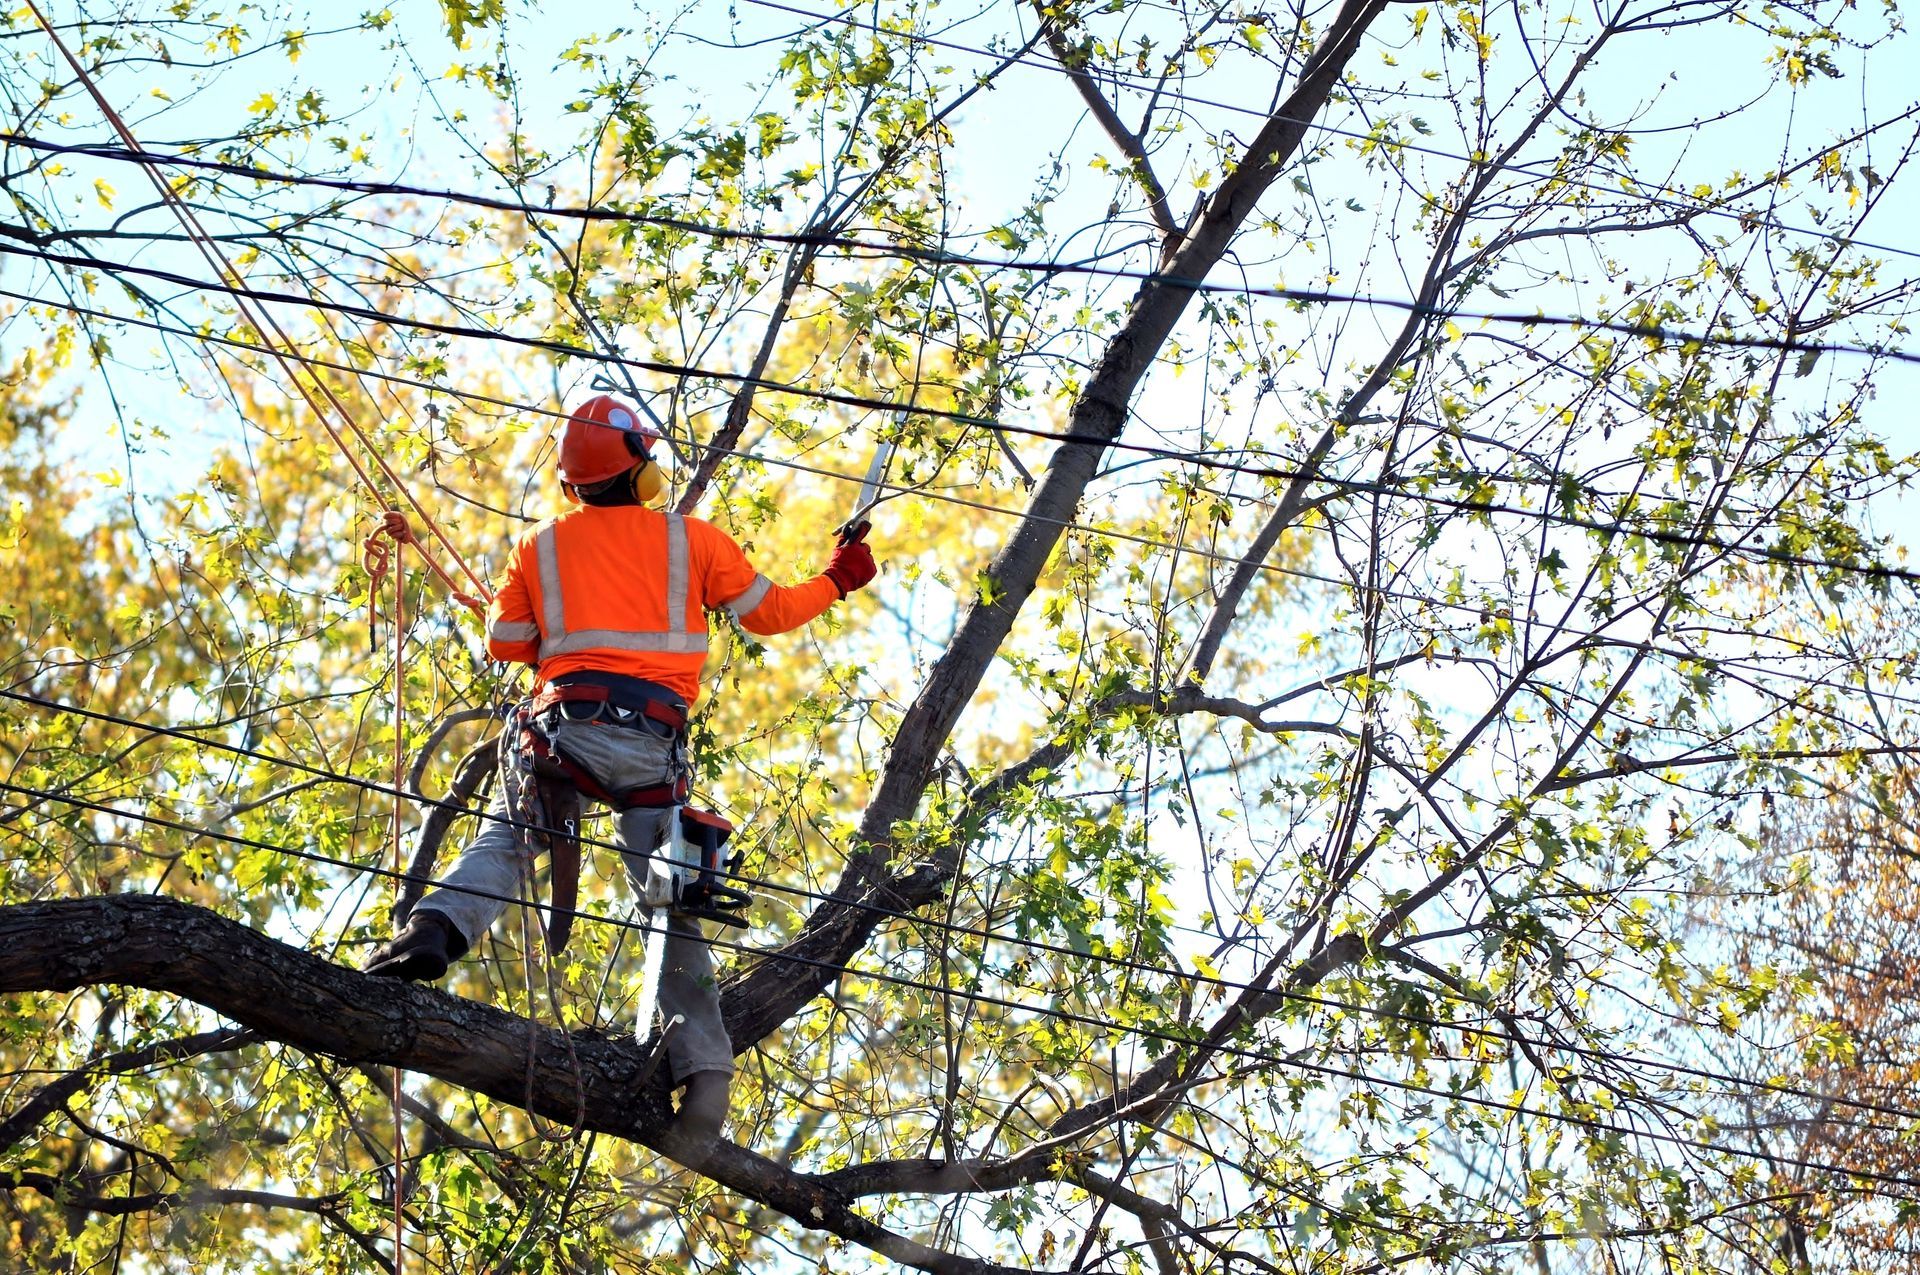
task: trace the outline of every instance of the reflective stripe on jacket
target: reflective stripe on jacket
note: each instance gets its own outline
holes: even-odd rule
[[[707,610],[727,610],[751,632],[767,636],[799,627],[820,615],[839,595],[831,580],[823,574],[796,586],[779,586],[755,571],[734,539],[700,519],[632,506],[582,507],[528,531],[515,545],[489,612],[488,649],[495,658],[535,664],[541,682],[574,671],[599,670],[636,676],[671,688],[692,705],[698,695],[700,670],[708,649]]]

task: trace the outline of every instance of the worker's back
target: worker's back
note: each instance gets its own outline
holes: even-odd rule
[[[825,574],[792,588],[777,586],[755,572],[734,540],[700,519],[630,505],[584,505],[534,529],[519,540],[497,596],[489,632],[491,653],[500,658],[536,663],[541,682],[581,670],[617,673],[656,683],[694,703],[708,643],[706,610],[728,608],[756,633],[782,632],[813,619],[839,595],[836,586]]]

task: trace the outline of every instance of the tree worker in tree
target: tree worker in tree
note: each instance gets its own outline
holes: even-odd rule
[[[402,979],[437,980],[519,893],[538,839],[552,850],[553,905],[548,950],[563,944],[578,880],[577,818],[581,796],[616,810],[616,840],[642,905],[669,918],[651,939],[646,981],[658,978],[657,999],[674,1084],[685,1084],[675,1126],[706,1141],[718,1135],[726,1115],[733,1060],[699,917],[738,921],[721,912],[746,900],[722,884],[725,821],[687,808],[686,724],[708,645],[707,610],[724,610],[755,635],[774,635],[802,626],[875,577],[874,556],[860,537],[842,540],[822,574],[795,586],[777,585],[755,571],[734,539],[701,519],[650,509],[664,483],[650,450],[657,439],[618,398],[600,394],[574,409],[564,428],[557,467],[564,491],[578,506],[519,538],[488,614],[488,648],[493,657],[535,665],[535,694],[515,708],[501,737],[502,789],[476,837],[366,967],[369,973]],[[648,1035],[653,989],[643,987],[639,1036]]]

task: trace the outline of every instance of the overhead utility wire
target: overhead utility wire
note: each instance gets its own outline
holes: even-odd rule
[[[1695,332],[1664,326],[1582,316],[1506,311],[1473,311],[1429,305],[1411,299],[1288,287],[1219,283],[1156,271],[1041,259],[989,258],[891,241],[879,243],[846,236],[800,232],[752,231],[712,226],[681,219],[607,209],[532,205],[524,202],[400,184],[297,176],[228,163],[80,145],[62,145],[0,132],[0,141],[68,154],[82,154],[110,160],[217,170],[266,181],[372,194],[395,194],[451,200],[504,211],[597,221],[651,224],[715,238],[793,245],[820,246],[943,265],[963,265],[1047,274],[1093,275],[1153,283],[1198,293],[1258,296],[1310,304],[1358,305],[1426,316],[1512,325],[1586,328],[1632,337],[1708,347],[1854,355],[1920,364],[1920,353],[1853,343]]]
[[[1003,517],[1028,520],[1095,537],[1137,544],[1231,567],[1245,566],[1276,576],[1343,589],[1352,588],[1352,582],[1248,556],[1234,555],[1187,544],[1025,511],[884,480],[875,486],[896,496],[908,496]],[[156,322],[1,289],[0,296],[186,338],[204,344],[264,353],[263,348],[240,340],[173,327]],[[850,484],[864,484],[862,476],[815,466],[790,459],[692,441],[691,448]],[[564,419],[565,412],[368,369],[364,376],[441,393],[465,401],[478,402]],[[1381,597],[1444,611],[1481,616],[1482,606],[1388,588],[1373,590]],[[1529,616],[1524,623],[1555,635],[1589,637],[1593,631]],[[354,370],[321,359],[307,358],[308,365],[327,369]]]
[[[909,496],[1008,518],[1029,519],[1065,530],[1190,556],[1225,566],[1245,566],[1281,577],[1343,589],[1354,587],[1350,581],[1247,556],[1241,556],[997,505],[884,480],[877,486],[897,496]],[[0,296],[206,343],[254,352],[265,352],[262,348],[237,339],[173,327],[158,322],[0,289]],[[447,395],[453,398],[563,419],[564,411],[453,388],[418,379],[366,369],[361,375]],[[696,450],[725,455],[850,484],[865,482],[861,476],[811,465],[794,460],[693,441],[688,445]],[[1374,590],[1379,596],[1421,606],[1479,616],[1484,610],[1476,604],[1382,587]],[[1529,616],[1523,623],[1559,636],[1587,637],[1593,631]],[[322,359],[302,356],[311,367],[345,371],[354,370]],[[1920,705],[1920,701],[1894,696],[1896,702]],[[1850,568],[1836,563],[1832,569],[1844,572]],[[1702,548],[1718,542],[1704,540],[1697,542]],[[1521,511],[1538,518],[1537,511]]]
[[[1920,1190],[1920,1180],[1859,1168],[1797,1158],[1765,1150],[1722,1144],[1687,1136],[1614,1123],[1375,1075],[1228,1043],[1198,1041],[1193,1036],[1135,1024],[1122,1024],[1054,1006],[1042,1006],[974,991],[965,991],[878,970],[860,969],[791,953],[761,951],[735,941],[713,936],[708,943],[765,960],[775,960],[978,1004],[1189,1048],[1204,1043],[1212,1052],[1284,1070],[1292,1070],[1578,1127],[1589,1131],[1645,1140],[1711,1153]],[[38,800],[50,800],[74,808],[360,873],[402,881],[412,879],[407,873],[193,826],[161,817],[0,779],[0,791]],[[559,909],[579,921],[645,935],[655,932],[652,924],[573,909]],[[525,899],[470,887],[441,885],[442,889],[508,904],[524,904]]]
[[[422,545],[415,544],[425,564],[439,577],[454,597],[480,610],[489,591],[429,512],[419,503],[363,431],[349,409],[323,381],[309,387],[289,363],[289,354],[298,355],[294,344],[268,311],[251,312],[248,302],[259,299],[193,213],[154,166],[143,162],[137,165],[151,183],[163,204],[173,213],[202,259],[226,285],[244,319],[271,345],[277,340],[274,355],[288,381],[307,403],[373,499],[386,506],[386,496],[336,428],[321,400],[325,400],[400,496],[406,502],[476,590],[477,598],[462,594],[455,580]],[[34,0],[25,6],[48,36],[105,119],[133,154],[142,153],[136,138]]]
[[[616,355],[547,338],[396,315],[368,306],[197,279],[171,271],[88,255],[63,254],[44,247],[26,248],[0,243],[0,254],[30,258],[52,264],[155,279],[200,292],[222,292],[240,298],[302,306],[396,327],[507,343],[605,364],[614,364],[684,379],[703,379],[743,385],[858,408],[939,419],[1060,442],[1096,442],[1105,448],[1182,460],[1205,468],[1285,479],[1289,471],[1149,445],[1022,426],[951,410],[901,403],[730,371]],[[1842,352],[1920,365],[1920,352],[1834,343],[1807,343],[1774,338],[1714,336],[1569,316],[1473,313],[1397,300],[1376,300],[1349,294],[1301,291],[1300,296],[1329,303],[1354,302],[1383,305],[1436,318],[1464,318],[1534,325],[1601,328],[1628,335],[1709,347],[1754,348],[1786,352]]]
[[[600,363],[610,363],[683,378],[724,381],[841,405],[945,420],[998,433],[1133,452],[1203,468],[1283,481],[1306,477],[1332,486],[1405,498],[1468,512],[1502,513],[1609,534],[1622,534],[1683,547],[1709,548],[1774,563],[1850,573],[1865,578],[1920,583],[1920,572],[1881,564],[1850,563],[1657,529],[1583,518],[1575,515],[1413,491],[1361,479],[1346,479],[1236,461],[1147,444],[1108,440],[1100,436],[1017,425],[957,411],[914,406],[715,369],[633,358],[553,340],[391,315],[370,307],[204,282],[155,268],[0,244],[0,255],[15,255],[114,275],[124,273],[154,278],[202,291],[241,292],[252,298],[333,310],[373,322],[483,340],[495,340]],[[64,309],[80,309],[65,303],[31,298],[33,303]],[[1920,364],[1920,353],[1896,356]],[[356,375],[380,377],[378,373],[353,369]],[[119,318],[121,322],[145,323],[137,319]]]
[[[885,481],[878,487],[899,496],[910,496],[1003,517],[1032,520],[1065,530],[1185,555],[1225,566],[1245,566],[1280,577],[1342,589],[1353,588],[1353,582],[1248,556],[1241,556],[988,503]],[[0,289],[0,296],[165,333],[205,344],[258,352],[262,348],[236,339],[172,327],[152,321]],[[445,394],[454,398],[564,419],[563,411],[443,386],[434,383],[368,369],[364,376]],[[688,446],[711,454],[718,453],[849,484],[864,482],[860,476],[791,460],[693,441]],[[1478,604],[1450,601],[1435,596],[1382,587],[1374,590],[1379,596],[1437,610],[1479,616],[1485,612]],[[1530,615],[1521,621],[1532,628],[1558,636],[1588,638],[1594,632]],[[321,359],[307,358],[309,366],[338,370],[353,370]],[[1920,700],[1895,695],[1890,698],[1902,704],[1920,704]],[[1792,680],[1807,681],[1805,675],[1779,674]],[[1833,569],[1843,572],[1849,568],[1837,564]]]
[[[1286,989],[1273,988],[1110,954],[1095,954],[1039,939],[1018,937],[869,902],[845,898],[736,871],[722,873],[737,883],[816,902],[834,902],[883,918],[1020,950],[1076,958],[1115,968],[1208,985],[1230,991],[1269,994],[1288,1001],[1368,1017],[1454,1031],[1606,1061],[1619,1061],[1622,1052],[1595,1048]],[[512,827],[520,832],[547,832],[544,827],[478,807],[469,807],[212,738],[188,727],[159,724],[2,688],[0,696],[43,711],[67,714],[198,745],[376,794]],[[1869,1111],[1907,1121],[1920,1121],[1920,1111],[1719,1072],[1658,1058],[1634,1057],[1634,1065],[1688,1077]],[[664,855],[638,852],[581,834],[581,844],[665,862]],[[1451,989],[1433,988],[1440,998],[1487,1013],[1488,1005]]]
[[[1675,188],[1656,185],[1631,192],[1639,201],[1678,211],[1688,211],[1829,241],[1842,240],[1852,245],[1901,256],[1920,258],[1920,250],[1868,241],[1707,203]],[[1051,57],[1006,56],[978,46],[886,27],[856,18],[852,13],[821,13],[770,0],[744,0],[752,6],[813,19],[821,24],[838,23],[915,43],[962,52],[1052,74],[1073,76],[1077,72]],[[1307,117],[1268,111],[1189,93],[1182,83],[1179,102],[1208,106],[1256,119],[1279,119],[1325,134],[1468,164],[1483,163],[1473,156],[1423,143],[1382,137]],[[1539,169],[1544,160],[1508,163],[1507,170],[1606,195],[1621,195],[1620,187]],[[1137,75],[1115,68],[1098,68],[1098,74],[1120,80],[1159,78]],[[1883,123],[1908,117],[1916,112],[1911,109]]]

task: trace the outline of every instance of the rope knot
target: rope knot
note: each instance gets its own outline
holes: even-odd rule
[[[383,535],[397,543],[417,545],[418,541],[409,521],[401,511],[394,509],[388,509],[383,512],[380,525],[374,530],[369,539]]]
[[[415,534],[404,514],[396,509],[383,510],[379,523],[363,539],[363,563],[368,576],[368,596],[370,640],[378,618],[377,600],[381,589],[392,568],[396,544],[420,546]]]

